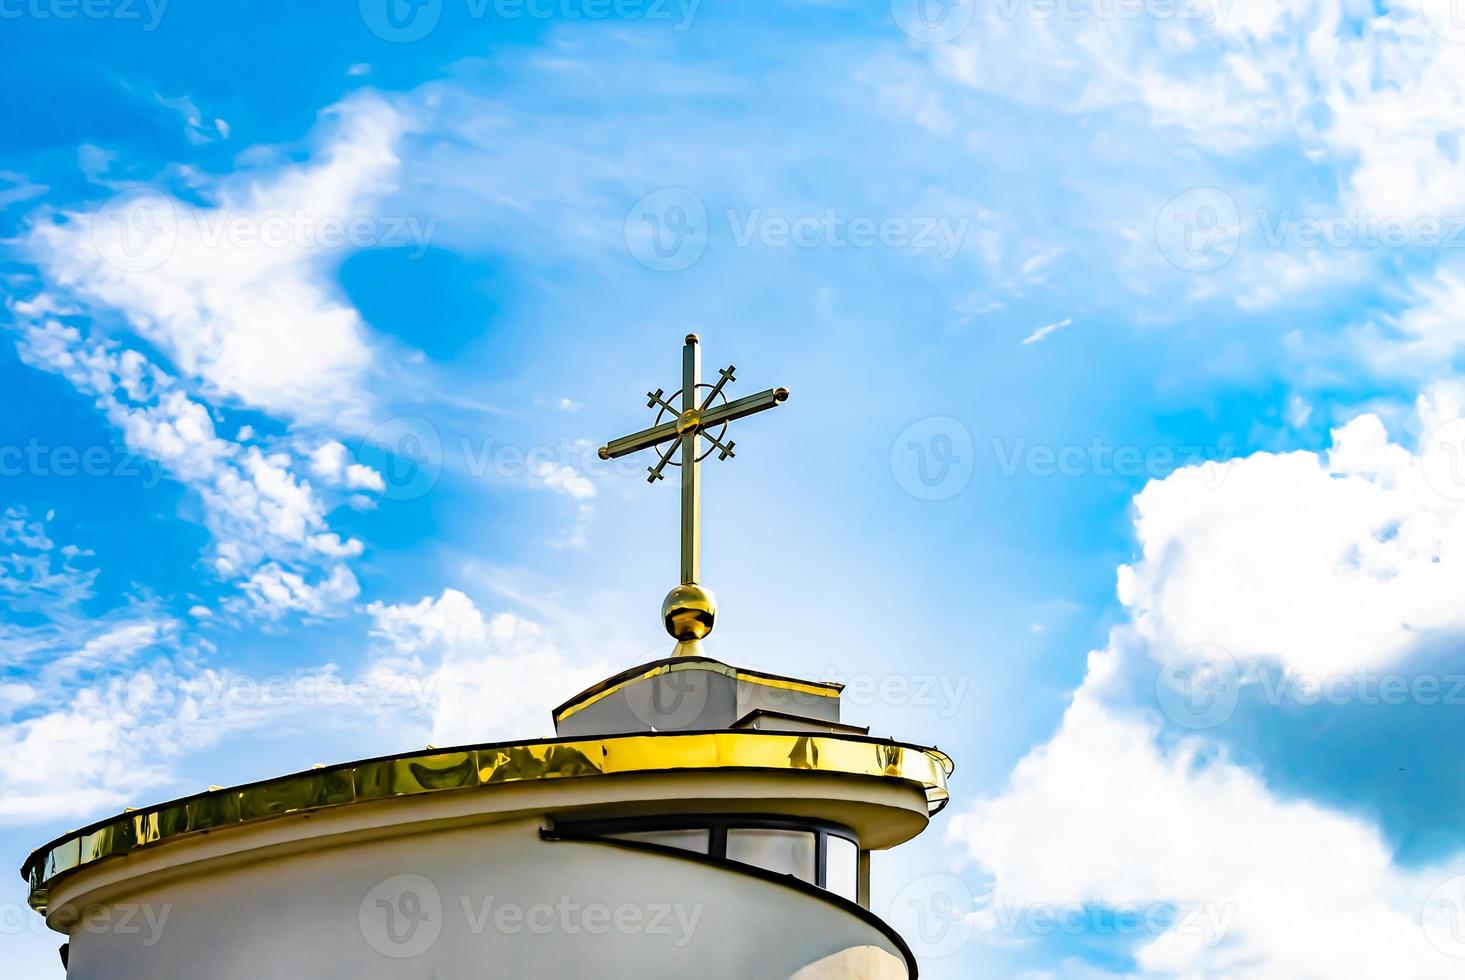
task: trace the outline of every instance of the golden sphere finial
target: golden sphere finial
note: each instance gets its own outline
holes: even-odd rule
[[[685,344],[695,344],[699,343],[699,338],[697,334],[693,333],[688,333],[685,338]]]
[[[710,591],[697,584],[679,584],[667,594],[662,607],[663,619],[668,633],[680,643],[704,639],[712,630],[717,610],[715,597]]]

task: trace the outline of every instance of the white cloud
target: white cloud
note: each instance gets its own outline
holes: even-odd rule
[[[1456,159],[1459,139],[1465,130],[1465,61],[1422,14],[1417,0],[1387,3],[1378,9],[1342,0],[1289,0],[1275,3],[1220,1],[1173,7],[1174,16],[1145,16],[1138,5],[1128,17],[1113,3],[1075,3],[1045,17],[1037,4],[977,5],[975,21],[952,43],[932,47],[937,68],[964,85],[1075,114],[1140,107],[1156,126],[1177,129],[1210,153],[1231,154],[1297,140],[1308,150],[1331,154],[1349,166],[1349,205],[1383,216],[1438,215],[1465,204],[1465,176]]]
[[[351,489],[367,489],[385,492],[384,480],[378,472],[363,464],[348,462],[348,451],[340,441],[331,440],[321,445],[309,454],[311,473],[329,485],[338,486],[343,485]]]
[[[1458,266],[1441,266],[1428,275],[1416,278],[1408,286],[1409,304],[1401,312],[1364,323],[1345,332],[1339,344],[1352,359],[1361,359],[1373,372],[1385,376],[1431,381],[1452,376],[1456,368],[1454,360],[1465,348],[1465,283]]]
[[[131,328],[164,350],[187,378],[197,378],[210,396],[236,399],[257,408],[310,421],[336,421],[341,415],[360,416],[369,400],[362,381],[373,362],[364,327],[356,310],[340,300],[322,261],[341,246],[324,232],[328,225],[371,216],[372,203],[393,188],[399,161],[394,150],[405,123],[396,110],[378,98],[360,97],[332,109],[333,134],[313,160],[253,179],[233,178],[205,190],[216,203],[204,208],[145,189],[123,193],[98,211],[65,214],[65,221],[37,221],[25,241],[49,288],[93,312],[117,311]]]
[[[218,436],[209,409],[178,388],[175,381],[134,350],[91,341],[53,317],[44,305],[16,304],[22,320],[19,354],[31,366],[57,373],[93,399],[133,452],[158,462],[168,474],[193,488],[204,506],[204,523],[215,538],[211,566],[222,578],[247,580],[246,594],[259,602],[283,601],[272,613],[293,609],[322,615],[324,601],[352,599],[350,572],[333,560],[359,555],[362,546],[328,530],[325,503],[312,486],[294,472],[292,458],[285,452],[264,452],[257,446],[244,446]],[[315,582],[309,580],[323,556],[329,562]],[[256,570],[268,563],[274,568],[256,576]]]
[[[577,500],[593,499],[597,494],[596,485],[573,466],[566,464],[557,464],[542,460],[530,460],[528,468],[531,475],[547,488],[564,493]]]
[[[165,98],[159,93],[156,97],[158,104],[178,114],[185,122],[185,133],[191,144],[200,145],[227,139],[230,131],[228,123],[221,118],[205,119],[202,112],[194,101],[186,96],[175,98]]]
[[[358,596],[360,591],[359,584],[349,569],[342,565],[332,567],[328,576],[315,582],[308,581],[301,575],[270,562],[252,573],[242,586],[245,593],[255,600],[256,604],[276,616],[291,611],[317,616],[330,614]]]
[[[74,563],[80,552],[69,548],[58,548],[50,537],[45,523],[33,520],[25,509],[10,506],[0,513],[0,592],[11,610],[21,613],[33,612],[39,609],[73,609],[92,596],[97,570],[83,570]],[[0,664],[5,662],[5,653],[0,651]]]
[[[384,646],[384,666],[391,667],[392,658],[429,658],[430,685],[436,696],[431,742],[441,745],[523,737],[552,732],[551,708],[610,672],[605,664],[576,665],[546,638],[537,623],[503,612],[486,621],[471,599],[458,590],[447,589],[437,598],[427,597],[412,605],[373,603],[368,608],[375,622],[373,633]]]
[[[1122,908],[1174,905],[1186,910],[1171,928],[1141,942],[1134,956],[1143,974],[1173,977],[1223,976],[1264,980],[1277,977],[1373,978],[1387,976],[1422,978],[1458,976],[1459,964],[1432,947],[1417,918],[1428,893],[1453,873],[1448,869],[1412,873],[1396,868],[1378,831],[1366,822],[1310,803],[1279,800],[1258,778],[1191,741],[1166,751],[1157,745],[1155,727],[1104,707],[1087,687],[1075,696],[1057,735],[1018,764],[1005,791],[953,820],[949,832],[995,879],[993,904],[1043,903],[1068,908],[1099,904]]]
[[[23,175],[10,171],[0,170],[0,185],[10,185],[0,187],[0,212],[14,204],[26,201],[41,195],[48,189],[45,185],[34,183]]]
[[[1465,632],[1465,507],[1436,488],[1448,475],[1448,458],[1434,454],[1421,457],[1390,440],[1377,416],[1363,415],[1337,430],[1329,452],[1258,453],[1250,457],[1184,469],[1165,480],[1151,482],[1134,502],[1141,560],[1119,569],[1119,597],[1131,611],[1137,633],[1162,656],[1197,643],[1216,643],[1241,660],[1270,662],[1322,674],[1381,666],[1397,660],[1432,631]]]
[[[1001,793],[979,801],[951,823],[951,837],[993,877],[992,908],[1040,902],[1065,907],[1179,907],[1199,913],[1141,940],[1134,954],[1142,975],[1182,977],[1452,977],[1460,964],[1436,948],[1420,919],[1432,890],[1465,869],[1465,853],[1431,868],[1403,868],[1375,823],[1308,800],[1286,798],[1231,758],[1216,733],[1165,729],[1147,696],[1165,679],[1156,662],[1198,644],[1216,644],[1242,664],[1244,684],[1262,663],[1317,676],[1350,675],[1401,662],[1432,636],[1465,636],[1465,472],[1450,469],[1451,455],[1430,438],[1416,451],[1392,441],[1376,416],[1363,415],[1336,430],[1328,452],[1260,453],[1153,481],[1135,500],[1140,558],[1119,570],[1119,596],[1131,617],[1089,661],[1088,671],[1055,736],[1020,762]],[[1420,428],[1452,434],[1455,452],[1464,451],[1458,401],[1443,389],[1418,403]],[[990,927],[990,909],[973,909],[972,922]]]
[[[130,600],[112,609],[94,609],[90,574],[72,564],[88,553],[81,548],[55,546],[44,525],[11,508],[0,525],[0,570],[48,571],[8,578],[0,574],[11,610],[26,610],[30,625],[0,624],[0,663],[14,679],[0,683],[0,823],[80,818],[140,801],[138,795],[170,783],[176,759],[292,705],[248,705],[221,695],[229,687],[224,676],[199,667],[197,653],[183,641],[181,624],[147,601]]]
[[[1021,341],[1021,345],[1029,345],[1040,342],[1052,334],[1072,324],[1072,318],[1065,318],[1062,320],[1039,327]]]

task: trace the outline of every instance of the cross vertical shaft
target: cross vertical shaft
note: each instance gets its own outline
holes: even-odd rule
[[[711,592],[701,585],[700,482],[701,443],[705,440],[723,461],[734,457],[734,441],[726,436],[728,424],[776,407],[788,399],[789,390],[780,386],[730,401],[724,390],[736,378],[733,364],[720,371],[715,385],[700,384],[701,351],[698,336],[688,333],[684,342],[680,391],[668,397],[661,387],[647,393],[647,406],[659,412],[651,427],[612,440],[600,448],[598,457],[607,461],[650,449],[655,453],[657,462],[647,467],[647,481],[652,484],[663,479],[666,466],[680,466],[682,478],[680,584],[668,592],[661,612],[668,632],[677,640],[677,656],[702,656],[700,642],[712,629],[716,614],[716,602]],[[673,418],[661,421],[668,412]]]
[[[698,387],[700,379],[700,346],[696,334],[689,334],[684,343],[682,373],[682,418],[694,420],[692,425],[680,426],[682,493],[681,520],[681,582],[688,585],[696,583],[700,577],[700,525],[699,438]]]

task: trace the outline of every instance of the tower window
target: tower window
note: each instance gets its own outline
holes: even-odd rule
[[[859,849],[854,840],[831,833],[826,836],[825,869],[825,888],[853,902],[858,901]]]
[[[852,902],[859,902],[860,851],[855,832],[836,824],[783,817],[725,816],[673,816],[565,823],[556,826],[556,836],[583,839],[620,840],[696,853],[793,877],[825,889]]]
[[[729,860],[762,868],[773,872],[792,875],[812,884],[818,884],[818,836],[815,832],[764,828],[728,828],[725,857]]]
[[[711,831],[707,828],[667,828],[669,829],[637,831],[603,834],[605,838],[635,841],[653,844],[706,854],[710,852],[710,843]]]

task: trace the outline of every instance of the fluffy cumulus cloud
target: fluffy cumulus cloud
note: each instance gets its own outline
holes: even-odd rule
[[[61,375],[95,403],[134,453],[157,462],[168,475],[194,489],[204,507],[204,522],[214,536],[210,566],[224,580],[244,582],[244,594],[273,616],[291,610],[326,614],[357,595],[355,580],[343,561],[362,552],[361,544],[329,530],[325,500],[297,471],[289,451],[268,451],[219,436],[208,407],[182,389],[179,382],[132,349],[115,342],[95,341],[61,320],[62,312],[42,301],[15,306],[22,319],[19,351],[28,364]]]
[[[1377,417],[1362,415],[1335,431],[1327,452],[1262,453],[1208,466],[1220,472],[1181,471],[1151,484],[1135,499],[1139,559],[1119,570],[1119,597],[1131,615],[1105,649],[1091,654],[1088,673],[1052,739],[1020,762],[1003,792],[981,801],[953,822],[950,836],[992,877],[988,908],[972,912],[973,921],[991,927],[991,909],[1038,901],[1062,907],[1168,907],[1182,912],[1135,947],[1138,972],[1152,976],[1315,977],[1457,977],[1465,950],[1452,919],[1465,895],[1465,854],[1421,866],[1401,863],[1385,832],[1370,820],[1282,790],[1234,756],[1225,712],[1203,716],[1221,698],[1245,698],[1271,675],[1358,678],[1387,669],[1405,672],[1441,638],[1465,639],[1465,465],[1465,423],[1449,390],[1440,390],[1419,401],[1417,449],[1392,440]],[[1177,653],[1203,649],[1206,673],[1168,669]],[[1452,760],[1421,758],[1423,772]]]
[[[79,308],[123,317],[130,328],[164,351],[184,375],[199,379],[206,394],[294,418],[325,422],[363,413],[368,402],[362,382],[373,361],[364,326],[357,311],[340,297],[327,272],[330,254],[352,245],[372,216],[371,205],[393,188],[399,163],[395,148],[405,125],[399,113],[379,98],[361,98],[335,107],[329,115],[330,133],[319,153],[307,163],[270,170],[259,178],[235,177],[205,189],[210,204],[203,207],[143,186],[124,191],[96,210],[39,217],[25,242],[47,285]]]
[[[1058,4],[1014,0],[995,4],[895,5],[910,33],[939,43],[915,45],[911,59],[930,62],[936,78],[913,82],[905,58],[877,83],[910,118],[948,136],[964,112],[986,119],[993,96],[1030,119],[1058,127],[1074,152],[1053,154],[1049,164],[1086,192],[1059,219],[1069,233],[1105,241],[1128,303],[1182,290],[1191,301],[1220,301],[1251,313],[1285,305],[1324,305],[1337,285],[1363,286],[1402,269],[1427,281],[1443,247],[1458,246],[1465,182],[1459,160],[1465,134],[1465,64],[1451,0],[1396,0],[1379,4],[1331,0],[1116,3],[1109,0],[1070,0]],[[1449,340],[1451,355],[1460,352],[1446,327],[1423,316],[1397,321],[1381,315],[1370,325],[1372,334],[1423,341],[1411,351],[1391,351],[1382,343],[1344,352],[1352,363],[1379,358],[1378,368],[1429,372],[1423,351]],[[1172,264],[1193,273],[1175,279]]]
[[[240,602],[269,614],[332,615],[345,607],[360,591],[347,562],[362,553],[363,544],[330,528],[328,513],[352,491],[351,503],[362,507],[385,488],[380,474],[352,458],[333,432],[350,431],[367,417],[372,350],[356,310],[340,298],[330,276],[329,258],[352,246],[376,203],[394,188],[399,162],[395,150],[407,124],[400,112],[378,97],[361,96],[328,111],[316,153],[303,163],[283,162],[193,188],[205,206],[145,188],[129,188],[93,211],[36,212],[20,245],[36,265],[39,286],[32,297],[11,302],[22,360],[66,379],[104,414],[129,448],[196,493],[213,540],[206,562],[216,575],[239,586]],[[230,438],[217,428],[225,407],[261,410],[296,428],[294,438],[264,439],[247,425]]]
[[[234,678],[203,666],[196,645],[184,636],[183,626],[152,602],[133,600],[97,609],[92,584],[96,574],[85,551],[54,542],[48,523],[12,507],[0,522],[0,583],[11,609],[29,613],[27,624],[0,623],[0,823],[79,818],[139,801],[137,795],[171,783],[179,757],[258,722],[288,705],[251,704],[228,696]]]
[[[373,603],[369,607],[380,648],[379,670],[415,673],[427,677],[434,696],[432,743],[445,745],[552,733],[551,708],[610,673],[609,664],[577,662],[557,648],[536,623],[507,612],[486,619],[467,594],[448,588],[436,597],[427,597],[414,604]]]
[[[941,69],[966,84],[1063,111],[1085,112],[1137,108],[1158,124],[1176,128],[1207,151],[1226,155],[1293,140],[1356,162],[1348,184],[1358,204],[1391,215],[1416,215],[1465,202],[1465,186],[1452,145],[1461,136],[1461,110],[1465,108],[1465,67],[1449,39],[1449,4],[1414,0],[1371,5],[1344,0],[1289,0],[1277,4],[1222,0],[1167,4],[1124,4],[1079,0],[1054,6],[1034,3],[977,4],[973,23],[933,50]]]
[[[993,907],[1010,908],[1033,902],[1073,910],[1098,905],[1124,910],[1174,908],[1165,928],[1141,941],[1134,958],[1141,974],[1160,977],[1345,978],[1459,976],[1455,946],[1438,947],[1422,920],[1428,896],[1465,866],[1410,873],[1396,867],[1378,830],[1367,822],[1308,802],[1280,798],[1250,771],[1216,756],[1196,739],[1163,748],[1154,725],[1101,704],[1087,688],[1076,696],[1057,735],[1018,766],[1006,791],[954,820],[950,832],[994,877]]]
[[[1131,610],[1136,632],[1154,651],[1172,651],[1200,642],[1217,644],[1238,658],[1326,674],[1395,663],[1432,634],[1465,634],[1465,468],[1451,471],[1452,428],[1433,428],[1419,455],[1391,441],[1378,417],[1365,414],[1337,430],[1328,452],[1263,453],[1225,463],[1204,464],[1217,472],[1203,478],[1188,472],[1149,485],[1135,500],[1140,561],[1119,569],[1119,598]],[[1428,401],[1421,406],[1424,418],[1436,417]]]
[[[385,483],[380,473],[366,465],[350,461],[347,448],[340,441],[330,440],[320,445],[309,454],[310,471],[328,485],[338,486],[343,485],[350,489],[365,489],[379,492],[385,492]]]

